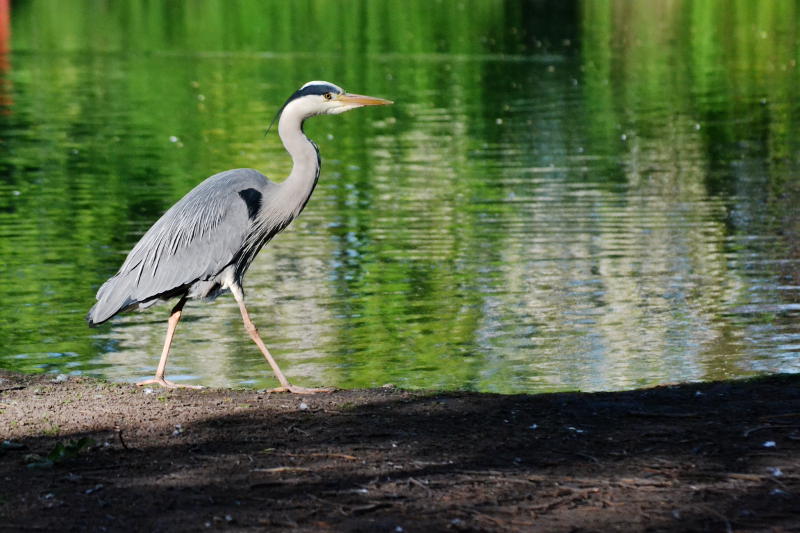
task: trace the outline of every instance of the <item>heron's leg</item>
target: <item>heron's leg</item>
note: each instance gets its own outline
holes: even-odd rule
[[[320,388],[308,388],[291,385],[268,350],[260,336],[256,327],[253,323],[250,318],[244,302],[244,296],[240,287],[236,285],[231,285],[231,291],[239,306],[245,327],[248,333],[260,350],[270,366],[281,385],[281,387],[271,390],[274,392],[306,393],[311,394],[319,392],[332,392],[334,389]]]
[[[166,388],[203,388],[200,386],[182,385],[174,383],[165,379],[165,371],[170,348],[174,334],[182,313],[182,309],[188,299],[184,295],[173,309],[168,320],[168,327],[164,344],[159,364],[154,378],[136,383],[139,387],[148,384],[157,384]]]

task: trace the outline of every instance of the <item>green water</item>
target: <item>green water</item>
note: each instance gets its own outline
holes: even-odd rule
[[[327,79],[352,91],[393,99],[396,105],[310,120],[305,132],[318,143],[324,161],[319,185],[303,215],[260,254],[244,281],[252,317],[289,377],[301,385],[429,387],[507,392],[620,389],[669,382],[800,371],[800,3],[792,1],[505,2],[495,1],[234,1],[16,2],[0,11],[0,61],[0,368],[98,376],[127,381],[149,377],[157,364],[169,307],[121,316],[103,327],[90,330],[83,320],[99,285],[114,273],[139,236],[170,206],[204,177],[227,168],[254,167],[280,182],[291,167],[275,133],[263,133],[284,98],[308,80]],[[177,381],[218,386],[274,386],[274,379],[243,329],[235,302],[227,295],[210,304],[190,303],[178,331],[168,372]]]

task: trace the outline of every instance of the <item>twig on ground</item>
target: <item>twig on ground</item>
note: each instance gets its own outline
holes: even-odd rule
[[[407,478],[408,482],[417,486],[425,490],[429,496],[432,492],[431,489],[423,483],[416,479],[412,477],[408,477],[410,478]]]
[[[252,469],[251,472],[264,473],[269,473],[292,472],[302,472],[309,471],[312,469],[302,467],[290,466],[279,466],[281,467],[266,468],[262,468]]]
[[[295,431],[305,436],[309,436],[311,434],[310,433],[299,428],[294,424],[293,424],[284,429],[286,433],[289,433]]]
[[[725,526],[725,533],[733,533],[733,531],[731,523],[727,517],[718,511],[708,506],[702,506],[701,508],[711,514],[722,520]]]
[[[758,426],[748,429],[743,432],[743,437],[749,437],[749,435],[755,432],[767,429],[793,429],[800,428],[800,425],[782,425],[766,424],[764,425]]]
[[[760,417],[760,419],[766,419],[783,418],[796,417],[800,417],[800,413],[786,413],[782,414],[768,415]]]
[[[340,453],[316,452],[307,453],[303,454],[298,454],[286,452],[286,453],[275,454],[278,455],[292,457],[328,457],[345,459],[350,460],[358,460],[358,458],[354,456],[346,454]]]
[[[636,411],[629,411],[627,414],[631,416],[652,417],[680,418],[692,418],[701,416],[700,414],[695,412],[681,413],[660,413],[656,412]]]
[[[114,430],[116,433],[120,442],[124,449],[128,450],[130,449],[126,443],[123,437],[123,431],[119,424],[117,422],[114,427]]]
[[[594,463],[599,464],[599,460],[596,458],[590,455],[584,453],[576,452],[574,454],[575,456],[587,459]]]

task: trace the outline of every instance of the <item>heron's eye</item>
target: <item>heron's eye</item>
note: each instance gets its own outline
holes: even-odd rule
[[[325,93],[323,96],[325,100],[331,100],[333,97],[331,93]]]

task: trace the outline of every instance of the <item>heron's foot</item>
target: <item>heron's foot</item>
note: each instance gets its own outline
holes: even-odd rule
[[[335,391],[335,388],[309,388],[298,386],[292,385],[287,386],[282,386],[277,388],[271,389],[267,392],[287,392],[297,394],[306,394],[327,393],[331,393]]]
[[[164,378],[160,378],[156,377],[156,378],[146,380],[135,383],[139,387],[152,384],[158,385],[164,388],[170,389],[181,388],[198,389],[202,389],[203,387],[199,385],[190,385],[178,384],[168,380]]]

